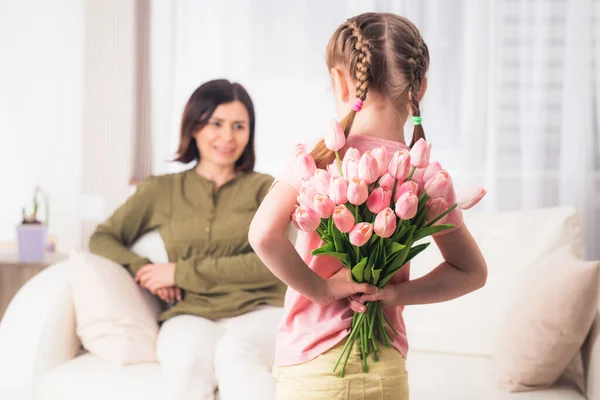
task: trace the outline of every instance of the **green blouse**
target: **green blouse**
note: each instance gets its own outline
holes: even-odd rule
[[[192,169],[184,172],[150,177],[138,187],[137,191],[105,222],[99,225],[90,240],[90,251],[112,260],[128,268],[133,275],[151,261],[130,251],[129,247],[141,236],[149,231],[158,230],[163,239],[170,262],[176,263],[175,285],[183,290],[183,299],[160,315],[159,320],[163,321],[176,315],[191,314],[215,320],[245,314],[263,303],[282,307],[286,287],[264,265],[253,251],[248,241],[249,225],[258,207],[266,195],[273,181],[271,176],[254,172],[243,174],[226,183],[215,192],[213,182],[202,177]]]

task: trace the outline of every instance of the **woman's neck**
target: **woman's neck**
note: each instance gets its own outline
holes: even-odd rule
[[[389,100],[377,93],[369,93],[361,111],[356,114],[350,133],[350,135],[365,135],[398,142],[405,144],[404,131],[404,127],[408,114],[400,114]]]
[[[210,181],[214,182],[215,186],[215,190],[219,188],[224,184],[234,178],[237,174],[233,166],[221,166],[201,159],[195,169],[196,173],[201,176]]]

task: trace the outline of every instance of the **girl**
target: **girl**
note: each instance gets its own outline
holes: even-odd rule
[[[448,215],[447,223],[455,224],[455,228],[437,235],[435,241],[446,261],[425,276],[410,282],[408,266],[403,267],[383,290],[353,283],[348,270],[332,257],[312,257],[310,251],[322,245],[318,234],[299,232],[295,251],[285,234],[302,182],[290,167],[276,182],[257,212],[250,228],[250,241],[257,254],[271,271],[289,286],[285,299],[284,316],[277,331],[274,375],[277,380],[277,399],[408,399],[408,381],[405,365],[408,345],[402,314],[404,305],[423,304],[449,300],[483,287],[487,276],[486,264],[474,240],[462,222],[461,212],[457,209]],[[367,13],[350,19],[339,27],[328,42],[326,62],[331,74],[337,114],[347,139],[346,147],[355,147],[361,152],[383,146],[391,156],[394,151],[408,148],[404,142],[403,127],[409,115],[413,118],[414,129],[410,147],[419,139],[425,137],[420,118],[419,104],[427,88],[428,49],[416,27],[406,19],[393,14]],[[399,331],[391,349],[380,345],[379,362],[369,362],[369,373],[362,372],[358,345],[349,361],[344,378],[340,378],[332,371],[349,331],[354,311],[365,312],[364,302],[382,300],[388,317]],[[319,168],[325,168],[334,162],[334,157],[321,140],[311,152]],[[453,189],[446,197],[448,204],[453,204],[455,195]]]
[[[274,386],[271,371],[276,326],[281,317],[285,286],[264,265],[248,244],[248,226],[273,181],[271,176],[254,172],[255,155],[254,150],[255,115],[251,98],[241,85],[223,79],[204,83],[193,93],[185,108],[181,124],[180,143],[176,160],[183,163],[197,162],[192,168],[180,173],[150,177],[138,187],[137,192],[104,223],[98,226],[90,241],[91,251],[125,266],[142,286],[173,305],[158,318],[162,323],[157,340],[157,357],[170,388],[169,400],[212,400],[217,384],[222,400],[250,399],[265,400],[274,399]],[[129,247],[142,235],[150,230],[158,230],[164,240],[170,263],[154,264],[130,251]],[[249,392],[246,387],[258,387]]]

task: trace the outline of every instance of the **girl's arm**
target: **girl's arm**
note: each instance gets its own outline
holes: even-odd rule
[[[282,281],[314,302],[321,304],[327,304],[339,299],[358,293],[373,293],[377,291],[375,287],[365,284],[357,284],[351,281],[349,270],[343,268],[330,279],[326,280],[322,278],[307,266],[286,236],[286,232],[291,221],[291,214],[297,202],[297,191],[287,183],[280,182],[274,185],[261,204],[250,226],[249,235],[249,240],[256,253],[266,266]]]
[[[436,236],[434,240],[438,246],[445,261],[429,273],[417,279],[396,284],[389,284],[377,294],[361,296],[355,299],[361,303],[380,300],[387,306],[426,304],[447,301],[467,294],[484,286],[487,278],[487,266],[481,251],[465,225],[445,235]],[[352,308],[356,311],[362,311],[358,302],[352,301]]]

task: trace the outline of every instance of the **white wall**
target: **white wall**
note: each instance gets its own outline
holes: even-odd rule
[[[67,251],[71,248],[80,246],[80,212],[83,99],[85,2],[78,0],[0,0],[0,209],[0,241],[15,240],[14,227],[19,223],[21,214],[20,209],[30,198],[34,187],[38,184],[47,191],[51,200],[50,231],[57,235],[61,250]]]

